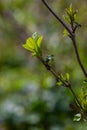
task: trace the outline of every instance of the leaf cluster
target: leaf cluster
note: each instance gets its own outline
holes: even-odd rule
[[[28,50],[31,51],[33,56],[40,56],[41,54],[41,48],[40,48],[43,37],[44,36],[38,36],[38,33],[36,32],[31,36],[33,37],[30,37],[27,39],[25,44],[23,44],[23,47]]]

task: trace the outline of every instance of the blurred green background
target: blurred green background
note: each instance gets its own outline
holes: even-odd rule
[[[57,87],[56,83],[54,78],[36,58],[31,56],[31,54],[26,50],[22,48],[22,44],[25,43],[26,39],[27,38],[37,31],[39,34],[45,36],[42,44],[43,52],[44,57],[49,54],[53,54],[55,58],[54,61],[56,71],[64,74],[69,72],[71,82],[76,93],[78,94],[82,85],[82,81],[84,77],[80,68],[77,62],[74,51],[73,46],[69,38],[63,37],[63,28],[46,8],[42,3],[41,0],[0,0],[0,130],[78,130],[87,130],[87,124],[83,122],[78,122],[80,123],[73,122],[73,116],[75,113],[70,109],[69,104],[74,101],[72,95],[69,90],[63,87]],[[80,55],[85,67],[87,68],[87,0],[78,1],[80,0],[47,0],[52,8],[63,18],[63,16],[65,13],[65,9],[72,3],[75,9],[78,9],[78,15],[77,20],[82,24],[81,28],[77,30],[77,41],[78,48]]]

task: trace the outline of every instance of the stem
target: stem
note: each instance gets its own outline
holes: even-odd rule
[[[73,37],[71,37],[75,51],[75,52],[77,59],[78,62],[80,66],[82,71],[83,71],[85,77],[87,77],[87,73],[81,61],[78,51],[76,42],[75,37],[74,35]]]
[[[58,82],[60,80],[63,84],[65,87],[69,87],[71,85],[69,83],[63,80],[60,76],[61,75],[57,75],[57,74],[53,68],[47,63],[46,63],[42,57],[38,57],[38,59],[42,62],[40,63],[44,63],[43,64],[47,69],[48,70],[51,72]]]

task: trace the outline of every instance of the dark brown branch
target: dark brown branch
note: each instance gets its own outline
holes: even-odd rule
[[[85,77],[87,77],[87,73],[84,66],[83,65],[81,60],[79,54],[76,43],[75,36],[75,30],[71,29],[73,28],[70,29],[61,18],[57,15],[55,13],[48,4],[45,0],[41,0],[43,3],[54,16],[63,26],[69,33],[71,35],[69,35],[72,40],[75,51],[77,59],[78,62],[80,66],[82,71],[83,71]]]

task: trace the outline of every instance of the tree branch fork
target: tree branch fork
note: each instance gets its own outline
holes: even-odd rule
[[[56,14],[46,1],[47,0],[41,0],[46,7],[53,15],[58,21],[59,22],[60,22],[63,27],[67,30],[72,41],[74,48],[77,60],[82,71],[85,77],[87,78],[87,72],[80,58],[80,57],[77,46],[76,41],[75,34],[75,30],[72,26],[72,28],[69,28],[63,20]]]
[[[71,28],[67,26],[65,22],[57,15],[49,5],[46,0],[41,0],[45,6],[53,15],[57,20],[59,22],[60,22],[61,25],[68,31],[69,35],[70,39],[71,38],[74,49],[76,56],[77,61],[83,73],[85,78],[87,78],[87,72],[80,58],[80,57],[77,46],[75,33],[76,29],[75,27],[74,29],[72,24]],[[58,75],[55,71],[49,64],[45,63],[43,58],[41,57],[39,57],[39,59],[46,68],[46,69],[50,71],[57,81],[60,80],[67,89],[68,87],[71,92],[77,103],[77,107],[79,108],[79,112],[81,113],[85,120],[86,119],[87,121],[87,116],[85,115],[84,114],[84,110],[76,94],[73,89],[71,84],[68,82],[67,82],[60,77],[60,75]]]

